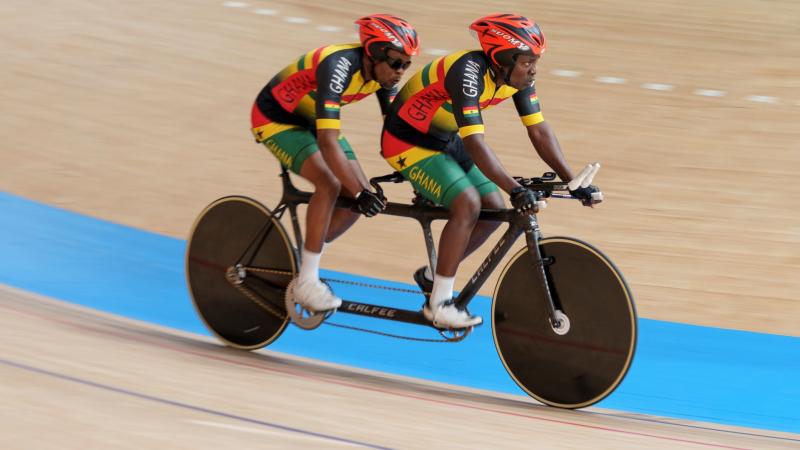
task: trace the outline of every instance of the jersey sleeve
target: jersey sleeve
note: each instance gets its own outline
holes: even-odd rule
[[[512,97],[516,108],[523,124],[526,126],[535,125],[544,121],[541,110],[538,98],[536,93],[535,86],[530,87],[516,92]]]
[[[316,99],[315,97],[316,119],[315,123],[317,129],[340,129],[340,112],[342,95],[352,79],[359,66],[357,58],[353,52],[341,51],[328,56],[318,65],[316,74],[317,84]]]
[[[380,106],[381,112],[384,117],[389,113],[389,109],[391,104],[396,96],[398,92],[397,86],[390,89],[386,89],[382,88],[378,90],[375,94],[378,100]]]
[[[484,78],[487,68],[481,61],[476,61],[470,54],[466,54],[455,61],[448,71],[445,80],[445,87],[452,101],[452,112],[455,119],[460,137],[464,138],[473,134],[484,134],[484,125],[482,120],[480,104],[480,96],[485,87]]]

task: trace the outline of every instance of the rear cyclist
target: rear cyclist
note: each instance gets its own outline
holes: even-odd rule
[[[415,29],[403,19],[385,14],[377,14],[360,18],[356,21],[361,43],[320,47],[305,54],[278,73],[260,92],[252,109],[252,131],[257,141],[264,144],[283,166],[310,181],[315,187],[308,206],[306,218],[306,239],[302,253],[302,262],[298,276],[291,287],[297,302],[311,311],[322,311],[337,308],[342,303],[319,278],[319,265],[324,243],[332,241],[346,231],[358,218],[358,213],[333,207],[339,194],[356,199],[360,212],[369,218],[385,208],[385,200],[372,191],[350,145],[340,133],[340,107],[358,101],[375,92],[383,114],[387,113],[389,105],[396,92],[396,86],[410,63],[411,57],[418,54],[419,42]]]
[[[382,155],[391,166],[402,173],[422,196],[449,209],[450,217],[441,234],[437,265],[432,281],[423,266],[413,276],[423,291],[431,293],[423,308],[424,316],[439,328],[461,328],[480,324],[482,319],[457,308],[453,300],[453,285],[459,263],[486,240],[499,224],[477,220],[481,208],[504,208],[504,202],[497,186],[510,196],[512,205],[521,213],[532,213],[536,201],[535,196],[509,175],[484,140],[484,127],[480,112],[512,97],[521,120],[537,153],[564,181],[572,181],[573,173],[565,160],[553,130],[544,120],[534,86],[537,61],[546,48],[545,37],[537,24],[527,18],[513,14],[495,14],[478,19],[469,26],[480,42],[482,50],[458,52],[436,59],[411,77],[392,104],[382,137]],[[573,190],[573,195],[590,205],[595,186]]]

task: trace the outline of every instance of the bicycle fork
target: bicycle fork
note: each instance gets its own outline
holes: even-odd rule
[[[543,258],[541,252],[539,245],[539,240],[541,236],[539,225],[535,216],[530,216],[529,220],[524,229],[525,236],[532,264],[536,273],[540,280],[539,286],[541,287],[549,317],[551,326],[557,334],[564,334],[568,331],[569,325],[569,321],[566,315],[562,311],[557,308],[547,277],[545,266],[553,263],[549,258]]]

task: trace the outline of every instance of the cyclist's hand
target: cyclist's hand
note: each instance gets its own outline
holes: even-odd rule
[[[367,189],[363,189],[356,198],[358,211],[367,217],[373,217],[386,208],[386,199],[378,195],[378,194]]]
[[[523,187],[518,187],[513,189],[510,195],[510,200],[512,205],[516,211],[521,214],[529,214],[537,212],[537,199],[534,193],[528,189]]]
[[[586,187],[579,187],[573,190],[570,190],[570,194],[575,198],[579,199],[583,205],[591,207],[595,204],[603,202],[603,195],[599,188],[593,185],[590,185]]]

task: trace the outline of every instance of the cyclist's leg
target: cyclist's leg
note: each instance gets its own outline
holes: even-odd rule
[[[274,123],[268,123],[253,129],[254,134],[279,160],[281,164],[310,181],[314,186],[314,191],[309,202],[306,214],[306,231],[304,247],[302,251],[302,263],[295,285],[292,287],[296,301],[309,309],[320,311],[338,307],[342,303],[319,278],[319,266],[324,239],[327,234],[336,199],[341,188],[340,183],[325,162],[317,146],[316,139],[309,130],[297,126]]]
[[[441,233],[437,261],[436,274],[448,277],[454,277],[460,263],[467,253],[468,245],[472,240],[481,206],[481,200],[477,190],[471,186],[465,186],[462,190],[450,204],[448,208],[450,215],[448,220]]]
[[[311,182],[314,186],[314,191],[309,202],[306,215],[305,249],[317,253],[321,252],[324,239],[327,233],[335,202],[341,188],[340,183],[325,162],[320,152],[314,135],[308,130],[298,126],[273,123],[261,127],[261,141],[282,164],[290,170]]]
[[[480,207],[488,209],[498,209],[506,207],[498,187],[487,178],[474,163],[467,152],[460,137],[456,135],[452,139],[448,148],[448,152],[459,164],[464,171],[471,184],[477,189],[480,197]],[[501,222],[491,221],[478,221],[471,234],[464,253],[461,260],[463,260],[483,244],[498,227]]]
[[[452,302],[455,273],[466,248],[466,244],[478,218],[481,202],[477,189],[473,187],[466,174],[452,156],[442,152],[411,145],[385,131],[382,140],[382,153],[387,162],[396,170],[400,171],[403,175],[421,195],[435,203],[443,205],[449,209],[450,217],[440,238],[438,258],[431,294],[423,309],[424,315],[438,327],[447,328],[463,328],[481,323],[482,319],[457,308]]]
[[[332,242],[350,228],[359,218],[360,214],[349,209],[341,208],[336,208],[333,213],[326,237],[324,242]],[[366,175],[358,162],[354,152],[348,141],[343,136],[339,136],[339,143],[346,155],[353,172],[365,186],[368,183]],[[350,192],[343,186],[340,192],[340,196],[355,198],[359,193]]]
[[[328,234],[334,210],[334,205],[341,189],[341,184],[326,164],[320,152],[316,151],[308,157],[302,165],[299,174],[311,182],[314,186],[314,191],[309,202],[306,214],[306,220],[305,249],[315,253],[321,253],[323,244]]]

